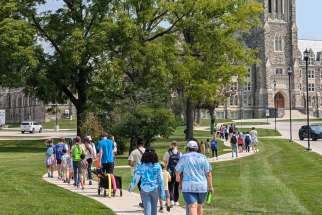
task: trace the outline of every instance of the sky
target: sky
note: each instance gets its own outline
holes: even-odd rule
[[[299,39],[303,39],[322,40],[322,0],[296,0],[297,18],[297,22]],[[63,1],[59,0],[47,0],[48,4],[43,8],[39,10],[46,9],[55,9],[61,5]]]
[[[300,39],[322,40],[322,0],[296,0],[297,6],[296,4],[297,10],[297,17],[298,35]]]

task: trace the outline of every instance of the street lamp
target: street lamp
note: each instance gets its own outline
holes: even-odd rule
[[[291,81],[292,69],[290,66],[288,69],[289,85],[289,108],[290,116],[289,114],[290,119],[289,117],[290,133],[290,142],[292,142],[292,116],[291,111],[292,107],[291,98]]]
[[[274,116],[275,120],[274,118],[275,126],[275,132],[277,130],[276,125],[276,116],[277,112],[276,101],[275,91],[276,87],[276,80],[274,75],[273,85],[274,84],[273,94],[274,108]]]
[[[308,99],[309,95],[308,96],[309,91],[308,86],[308,68],[309,58],[309,54],[310,54],[308,50],[306,49],[304,52],[304,60],[306,63],[306,105],[307,121],[307,132],[308,136],[307,145],[307,151],[309,151],[311,150],[310,145],[310,130],[309,107],[309,103]]]

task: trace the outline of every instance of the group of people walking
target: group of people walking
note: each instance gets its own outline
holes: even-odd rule
[[[139,205],[144,208],[144,215],[153,215],[157,214],[157,203],[160,202],[160,206],[159,211],[162,212],[165,206],[167,211],[171,211],[171,207],[179,206],[180,184],[182,194],[185,201],[188,214],[195,215],[202,215],[202,206],[208,193],[213,191],[211,167],[206,156],[200,153],[200,145],[197,140],[191,140],[186,145],[187,151],[184,155],[178,150],[178,146],[176,142],[172,142],[168,151],[164,154],[162,163],[159,163],[159,159],[157,154],[154,149],[150,148],[145,149],[141,141],[138,141],[137,148],[130,153],[128,160],[129,160],[129,164],[132,168],[132,175],[133,177],[129,189],[130,193],[137,185],[140,191],[141,201]]]
[[[108,138],[108,133],[104,133],[101,135],[101,139],[96,146],[89,135],[82,139],[78,136],[74,139],[74,142],[66,143],[65,138],[61,137],[58,143],[54,144],[52,139],[48,139],[46,142],[47,148],[45,161],[47,169],[48,177],[53,178],[53,173],[56,168],[58,175],[58,179],[63,181],[65,183],[70,183],[71,179],[75,180],[73,186],[81,187],[84,190],[87,179],[89,185],[92,185],[92,173],[91,169],[94,161],[99,160],[102,170],[107,173],[113,173],[114,169],[114,155],[116,152],[116,144],[113,138]]]

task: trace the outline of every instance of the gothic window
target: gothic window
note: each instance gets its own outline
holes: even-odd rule
[[[248,106],[252,106],[252,97],[251,94],[248,98]]]
[[[231,96],[230,99],[230,106],[233,106],[234,104],[234,96]]]
[[[308,86],[308,91],[312,92],[316,90],[313,89],[315,88],[314,83],[309,83]]]
[[[268,0],[268,9],[269,13],[272,13],[272,0]]]
[[[245,86],[245,91],[251,91],[251,82],[247,82]]]
[[[275,70],[275,74],[278,75],[283,75],[283,69],[281,68],[276,68]]]
[[[282,36],[278,34],[276,34],[274,40],[274,50],[277,52],[282,52],[284,48],[284,40]]]
[[[279,6],[278,2],[280,1],[276,0],[275,1],[275,11],[278,15],[279,10],[278,9],[278,4]]]

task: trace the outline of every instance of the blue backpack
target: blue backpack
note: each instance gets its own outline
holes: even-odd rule
[[[245,139],[245,143],[248,144],[252,143],[251,142],[250,136],[248,135],[246,135]]]
[[[175,168],[179,161],[181,156],[181,153],[179,152],[178,151],[175,155],[171,150],[167,153],[169,153],[168,170],[172,176],[173,175],[174,175],[175,172]]]

